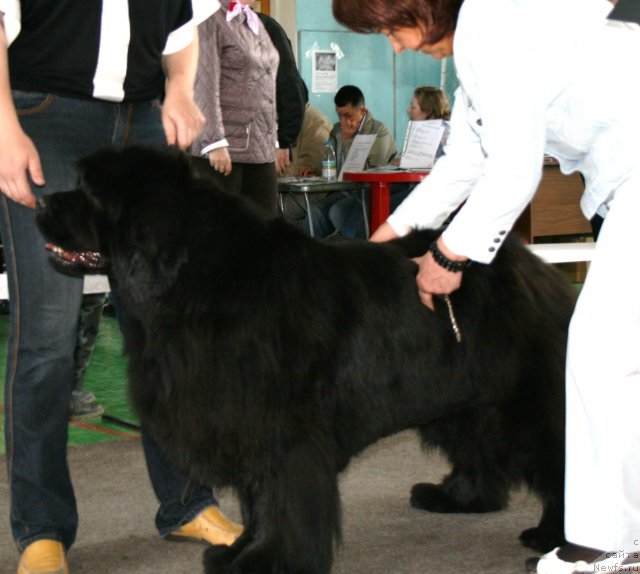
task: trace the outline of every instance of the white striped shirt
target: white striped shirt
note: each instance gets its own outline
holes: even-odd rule
[[[153,99],[162,94],[164,79],[162,56],[180,51],[194,41],[196,25],[218,9],[218,0],[192,0],[174,0],[0,0],[0,12],[4,13],[5,27],[9,42],[9,60],[11,87],[17,90],[36,91],[83,98],[94,98],[111,101],[141,101]]]

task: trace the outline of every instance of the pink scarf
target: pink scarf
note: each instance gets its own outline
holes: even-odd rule
[[[258,16],[251,8],[249,5],[244,5],[235,0],[232,0],[229,5],[226,16],[226,21],[229,22],[237,16],[243,13],[245,14],[246,22],[251,31],[258,36],[259,31]]]

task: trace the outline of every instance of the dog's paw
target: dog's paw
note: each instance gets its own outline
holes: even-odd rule
[[[233,574],[237,571],[233,569],[233,562],[238,552],[231,547],[224,545],[214,545],[206,549],[203,556],[203,562],[205,574]]]
[[[204,554],[204,561],[205,574],[271,574],[275,572],[287,574],[290,570],[283,570],[276,565],[281,562],[276,558],[276,550],[270,547],[266,548],[234,545],[230,547],[224,546],[213,546],[207,549]],[[302,571],[296,568],[295,572]]]
[[[566,543],[562,530],[540,527],[534,527],[522,531],[519,538],[523,546],[533,549],[543,554],[548,552]]]

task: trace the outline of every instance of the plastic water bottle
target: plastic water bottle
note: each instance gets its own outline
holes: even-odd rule
[[[336,155],[331,140],[328,140],[324,143],[324,147],[322,159],[322,178],[326,181],[335,181],[337,178],[337,170]]]

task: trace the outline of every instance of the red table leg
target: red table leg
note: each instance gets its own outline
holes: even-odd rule
[[[390,213],[390,183],[379,181],[370,183],[370,233],[373,233],[388,217]]]

